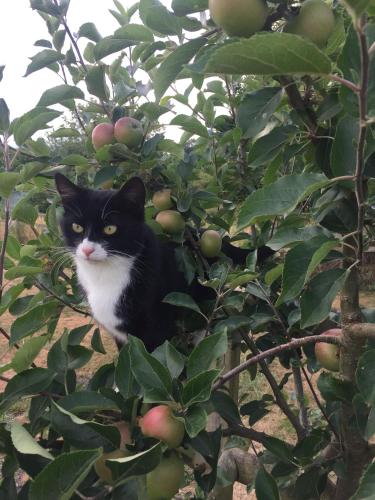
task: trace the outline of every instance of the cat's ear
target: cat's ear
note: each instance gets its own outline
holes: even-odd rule
[[[133,203],[139,207],[143,210],[144,208],[146,197],[146,192],[144,184],[141,178],[137,177],[133,177],[127,182],[122,186],[116,195],[116,198],[124,199]]]
[[[61,197],[63,203],[68,201],[76,197],[81,193],[81,189],[73,183],[65,176],[59,173],[55,174],[55,182],[57,190]]]

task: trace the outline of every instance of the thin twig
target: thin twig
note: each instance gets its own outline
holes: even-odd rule
[[[39,289],[43,289],[60,302],[74,311],[85,316],[85,317],[90,316],[91,316],[88,312],[78,308],[71,304],[69,302],[62,298],[58,296],[55,292],[39,281],[35,279],[35,284]]]
[[[334,74],[330,74],[329,76],[328,74],[328,78],[339,83],[344,86],[345,86],[355,93],[359,93],[360,91],[360,87],[356,85],[352,82],[346,79]]]
[[[240,425],[231,425],[231,426],[223,430],[223,437],[227,436],[236,435],[242,437],[247,438],[260,443],[264,444],[270,436],[263,432],[256,431],[252,427],[251,429]]]
[[[0,375],[0,380],[7,383],[12,379],[10,379],[2,375]]]
[[[277,404],[281,410],[285,415],[293,426],[299,438],[304,435],[304,430],[295,414],[290,407],[287,402],[276,380],[270,370],[265,360],[264,359],[259,361],[259,364],[262,372],[268,382],[273,393]],[[241,329],[240,332],[241,336],[248,348],[254,355],[258,355],[260,352],[252,338],[251,334],[249,335]]]
[[[252,365],[258,363],[262,360],[279,355],[283,352],[299,348],[307,344],[323,342],[337,345],[341,345],[342,343],[340,338],[329,335],[314,335],[307,337],[303,337],[298,339],[294,339],[289,342],[263,352],[251,358],[220,377],[213,387],[214,391],[223,385],[229,380],[248,368]]]

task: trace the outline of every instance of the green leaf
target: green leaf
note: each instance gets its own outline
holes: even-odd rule
[[[207,422],[207,414],[205,410],[200,406],[190,406],[187,411],[185,415],[185,427],[189,437],[193,438],[197,436],[201,431],[205,429]]]
[[[89,473],[95,462],[101,455],[101,450],[87,450],[85,451],[75,451],[61,454],[51,463],[46,466],[34,479],[30,487],[29,500],[68,500],[73,496],[75,491]]]
[[[359,122],[354,118],[349,116],[345,116],[338,121],[335,137],[332,147],[331,154],[331,169],[334,176],[354,175],[356,167],[356,151],[357,149],[356,144],[359,128]]]
[[[60,85],[53,88],[46,90],[42,95],[38,103],[38,106],[49,106],[58,103],[68,99],[84,99],[84,94],[78,87],[67,85]]]
[[[51,133],[51,137],[57,138],[74,137],[80,137],[80,134],[78,130],[72,128],[68,128],[62,127]]]
[[[159,360],[168,370],[171,374],[172,378],[177,379],[182,372],[185,364],[185,358],[170,342],[166,341],[154,351],[153,350],[152,356]]]
[[[202,313],[197,303],[193,300],[191,296],[187,294],[178,292],[172,292],[167,295],[163,300],[163,302],[179,307],[183,307],[194,311],[202,315]]]
[[[258,134],[268,125],[271,118],[281,100],[282,94],[282,90],[277,87],[266,87],[262,89],[256,90],[245,96],[238,108],[237,115],[237,125],[242,129],[244,138],[252,138]]]
[[[169,124],[172,125],[180,126],[186,131],[194,135],[197,135],[203,137],[208,138],[209,136],[207,129],[197,118],[193,116],[183,115],[182,114],[175,117]]]
[[[61,115],[61,112],[42,107],[38,107],[18,118],[14,123],[14,137],[18,146],[20,146],[36,132],[48,128],[48,123]]]
[[[375,349],[371,349],[363,354],[359,359],[356,374],[356,379],[358,387],[362,395],[366,402],[370,405],[375,405],[375,387],[373,382],[375,374]]]
[[[295,135],[298,130],[296,127],[290,126],[281,126],[275,128],[269,133],[263,136],[254,143],[250,150],[248,158],[248,163],[254,168],[266,164],[274,159],[279,152],[281,148],[289,139]]]
[[[8,270],[5,274],[5,278],[9,280],[12,280],[20,277],[36,275],[41,273],[43,272],[43,268],[39,267],[27,266],[15,266]]]
[[[187,367],[187,378],[190,379],[209,369],[212,363],[217,359],[223,356],[228,351],[228,340],[226,331],[220,333],[211,335],[202,340],[194,349],[189,356]]]
[[[10,122],[9,119],[9,110],[5,100],[2,98],[0,98],[0,131],[8,131]]]
[[[281,227],[277,230],[272,238],[267,242],[267,246],[276,251],[280,250],[282,248],[290,245],[296,243],[310,240],[315,237],[323,234],[322,228],[317,226],[301,227]]]
[[[296,206],[300,202],[310,194],[316,190],[326,186],[330,182],[324,175],[316,173],[304,173],[300,174],[287,175],[279,179],[275,182],[253,192],[245,201],[240,211],[238,221],[238,231],[258,221],[269,219],[279,215],[285,215],[290,213]]]
[[[94,50],[94,56],[97,61],[111,54],[115,53],[124,49],[132,45],[132,41],[122,38],[116,38],[113,36],[109,36],[102,39],[95,45]],[[100,69],[101,67],[94,66],[88,71],[91,72]],[[102,79],[99,75],[98,80]],[[94,95],[98,95],[92,92],[90,92]],[[86,81],[87,83],[87,76]],[[103,77],[104,80],[104,74]]]
[[[248,39],[244,39],[238,42],[229,43],[213,52],[205,68],[206,73],[249,75],[280,75],[329,74],[331,70],[331,63],[328,57],[318,49],[314,43],[295,35],[277,32],[257,34]]]
[[[137,476],[146,474],[155,468],[160,462],[162,454],[162,444],[159,443],[149,449],[128,457],[116,459],[110,459],[105,461],[106,464],[112,472],[116,482],[116,484],[120,484],[131,476]]]
[[[242,424],[241,417],[239,413],[238,407],[230,396],[225,392],[221,390],[212,393],[210,401],[215,409],[220,415],[224,420],[230,424]]]
[[[27,341],[17,350],[12,359],[11,364],[12,368],[18,373],[19,373],[28,368],[37,356],[48,340],[48,336],[41,336],[32,338]]]
[[[13,344],[39,330],[48,322],[52,321],[52,318],[56,315],[57,306],[55,302],[49,302],[35,307],[22,316],[18,317],[13,323],[11,327],[11,338],[10,342]]]
[[[80,37],[84,37],[94,42],[99,42],[102,38],[102,37],[98,31],[94,23],[88,22],[80,26],[78,33],[79,38]]]
[[[92,336],[91,341],[91,346],[93,350],[97,352],[102,354],[106,354],[106,352],[104,346],[102,342],[99,328],[96,328]]]
[[[257,500],[280,500],[279,490],[276,482],[272,475],[267,472],[263,466],[259,470],[256,476],[255,483],[255,488],[256,496]]]
[[[15,172],[0,172],[0,196],[4,198],[8,198],[12,193],[14,188],[17,184],[20,178],[20,174]]]
[[[155,92],[156,100],[159,101],[169,87],[176,79],[179,74],[182,70],[184,65],[188,63],[194,56],[202,46],[206,43],[206,39],[196,39],[198,40],[193,40],[185,44],[181,45],[168,56],[161,64],[155,74],[153,80]]]
[[[51,410],[50,419],[53,429],[63,436],[65,440],[73,446],[82,449],[89,449],[93,447],[103,447],[105,451],[109,451],[119,447],[120,441],[120,434],[117,428],[113,426],[100,424],[93,421],[87,421],[82,419],[58,405],[54,403]]]
[[[145,402],[159,402],[171,400],[172,388],[172,379],[167,369],[155,358],[147,352],[141,340],[130,335],[129,337],[131,368],[135,378],[143,390]]]
[[[108,89],[105,82],[105,70],[104,66],[97,66],[89,68],[89,69],[85,78],[86,83],[89,93],[101,99],[108,99]]]
[[[26,72],[24,76],[26,77],[32,73],[37,71],[54,63],[63,60],[65,56],[59,52],[50,49],[46,49],[33,56],[31,59],[32,62],[28,65]]]
[[[338,245],[337,240],[329,240],[325,235],[320,235],[306,242],[300,243],[289,251],[286,256],[283,271],[282,291],[276,303],[276,306],[293,299],[299,295],[308,279],[316,268],[332,249]]]
[[[322,372],[317,381],[317,386],[322,396],[326,401],[330,402],[335,401],[339,401],[346,402],[351,404],[356,391],[356,390],[350,382],[343,380],[334,377],[332,373]]]
[[[363,13],[369,5],[370,4],[370,0],[340,0],[347,9],[350,15],[355,19],[359,17],[359,15]]]
[[[355,494],[351,498],[351,500],[373,500],[374,496],[375,486],[375,463],[373,463],[368,466],[363,475],[360,482],[358,489]]]
[[[208,9],[208,0],[172,0],[172,8],[177,16],[183,16],[197,12],[200,12]]]
[[[128,399],[134,395],[133,390],[134,381],[134,377],[131,369],[130,346],[129,344],[125,344],[122,348],[119,354],[117,363],[115,371],[115,382],[118,389],[120,393],[124,398],[125,400]]]
[[[98,392],[84,390],[77,392],[71,393],[59,400],[59,406],[69,412],[75,414],[114,410],[118,409],[115,403]]]
[[[133,41],[140,42],[154,42],[154,37],[151,31],[146,27],[142,25],[136,24],[128,24],[120,28],[115,31],[114,36],[116,38],[121,38]]]
[[[203,402],[207,401],[210,397],[212,389],[212,385],[222,370],[209,370],[188,380],[186,384],[183,389],[182,396],[182,401],[185,406],[189,406],[195,403]]]
[[[1,404],[15,401],[25,396],[36,394],[46,389],[52,382],[55,374],[52,370],[41,368],[31,368],[33,369],[26,370],[15,376],[8,382],[5,388],[3,397]]]
[[[53,461],[54,457],[49,452],[37,443],[35,439],[21,424],[17,422],[13,422],[11,425],[11,438],[14,445],[18,452],[25,454],[32,455],[38,455]]]
[[[12,218],[19,221],[23,222],[32,226],[34,225],[38,217],[38,212],[37,208],[25,199],[21,199],[14,207],[12,211]]]
[[[179,21],[159,0],[141,0],[139,3],[139,14],[144,25],[157,32],[164,35],[177,35],[181,33],[181,29]]]
[[[305,328],[319,323],[325,319],[329,315],[333,301],[345,282],[348,273],[343,269],[330,269],[330,270],[320,273],[311,280],[301,298],[301,328]]]

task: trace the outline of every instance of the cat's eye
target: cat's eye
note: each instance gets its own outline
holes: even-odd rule
[[[83,233],[84,229],[82,226],[76,223],[72,223],[72,228],[74,232],[79,234]]]
[[[104,227],[103,232],[107,235],[111,235],[115,234],[117,230],[117,226],[115,225],[109,225]]]

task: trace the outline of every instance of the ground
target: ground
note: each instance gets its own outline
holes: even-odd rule
[[[293,434],[289,423],[278,410],[275,409],[253,427],[258,430],[266,432],[286,440],[290,439]],[[89,363],[77,372],[81,380],[87,380],[92,372],[102,364],[110,362],[118,352],[111,337],[103,331],[102,339],[107,354],[94,353]],[[251,381],[248,372],[242,372],[240,383],[241,393],[248,400],[261,398],[266,393],[271,393],[268,385],[261,376],[257,376],[255,380]],[[66,309],[59,320],[56,336],[60,334],[64,328],[73,328],[88,323],[87,318],[70,310]],[[10,361],[14,351],[9,350],[7,341],[4,337],[0,337],[0,366]],[[21,401],[13,407],[7,418],[11,420],[16,419],[22,422],[25,417],[25,404]],[[247,494],[245,485],[235,484],[234,500],[256,499],[254,493]],[[375,292],[368,292],[361,295],[361,303],[363,307],[375,307]],[[4,330],[9,332],[14,317],[9,314],[1,316],[1,325]],[[42,350],[35,362],[36,366],[46,366],[46,361],[49,345]],[[292,401],[295,397],[292,385],[290,381],[284,388],[284,393],[289,401]],[[272,366],[272,372],[279,381],[284,371],[282,367],[274,362]],[[313,405],[308,387],[306,387],[306,396]],[[89,347],[91,334],[87,334],[85,341]],[[2,375],[10,378],[13,374],[10,370]],[[0,380],[0,391],[3,391],[5,383]],[[338,307],[338,301],[335,301],[334,307]],[[313,379],[313,383],[317,376],[315,375]]]

